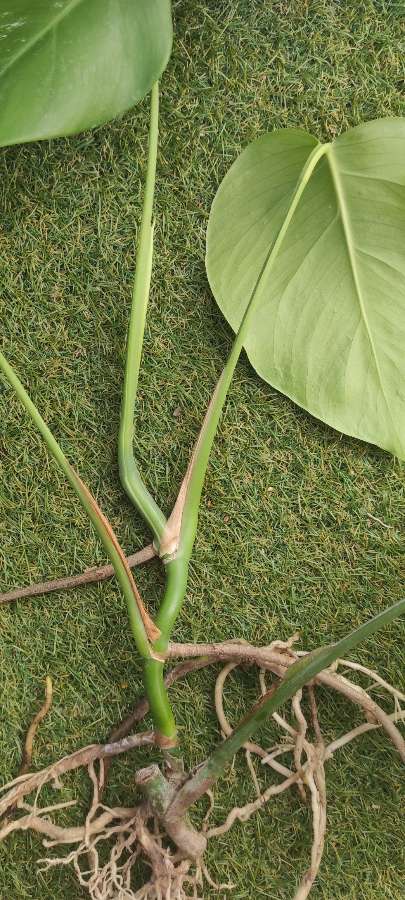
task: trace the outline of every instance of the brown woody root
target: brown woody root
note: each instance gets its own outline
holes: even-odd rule
[[[243,662],[256,665],[263,669],[269,670],[281,678],[289,665],[293,664],[297,658],[297,654],[292,651],[291,647],[280,646],[280,642],[275,642],[267,647],[256,648],[244,642],[236,641],[230,641],[221,643],[199,644],[188,644],[170,643],[167,654],[167,658],[181,658],[201,656],[208,656],[214,661],[230,661]],[[378,704],[373,701],[365,690],[336,672],[339,665],[349,668],[351,663],[340,659],[334,666],[318,674],[314,680],[314,684],[321,684],[343,695],[351,702],[362,708],[368,720],[378,722],[384,729],[399,753],[403,762],[405,762],[405,741],[393,721]],[[405,700],[405,696],[392,687],[391,692],[398,698]],[[375,675],[362,666],[360,671]],[[376,680],[380,685],[382,680],[376,675]]]
[[[0,816],[4,815],[10,807],[17,803],[25,796],[35,790],[39,790],[47,783],[54,782],[67,772],[82,767],[87,767],[98,760],[118,755],[141,746],[159,746],[153,732],[146,732],[122,738],[120,741],[113,743],[89,745],[59,760],[37,773],[21,775],[1,788],[2,792],[7,790],[5,796],[0,799]]]
[[[41,707],[33,718],[26,735],[22,756],[19,772],[19,776],[26,774],[30,769],[32,760],[33,744],[38,727],[41,722],[46,716],[49,711],[52,704],[53,689],[51,677],[47,676],[45,680],[45,698]]]
[[[0,593],[0,605],[21,599],[26,599],[56,591],[60,591],[80,587],[87,584],[96,583],[106,580],[114,575],[114,571],[112,565],[107,565],[99,567],[93,567],[80,574],[42,582],[37,584],[20,587],[4,593]],[[156,551],[152,543],[141,550],[127,557],[128,566],[132,568],[148,561],[156,556]]]
[[[0,801],[0,815],[16,805],[20,817],[5,822],[0,830],[0,839],[17,830],[32,830],[41,835],[45,847],[70,845],[72,849],[63,857],[48,856],[42,861],[45,868],[57,865],[73,865],[80,884],[93,900],[152,900],[197,898],[202,897],[203,880],[222,891],[233,889],[232,885],[215,885],[201,859],[196,861],[181,852],[172,849],[164,828],[164,809],[152,810],[150,802],[143,800],[136,806],[109,808],[101,802],[105,778],[105,766],[112,756],[136,747],[155,743],[153,732],[125,737],[125,733],[142,719],[149,708],[145,700],[114,732],[116,740],[82,749],[38,773],[21,776],[2,789],[7,792]],[[245,748],[257,798],[243,807],[231,810],[223,824],[208,828],[208,814],[203,824],[201,848],[205,841],[228,831],[236,820],[246,821],[274,797],[295,786],[309,799],[312,809],[313,837],[310,866],[302,878],[294,900],[306,900],[319,870],[326,833],[326,799],[325,764],[340,748],[367,731],[383,726],[398,749],[398,728],[393,735],[388,727],[405,718],[400,703],[405,697],[370,670],[357,664],[340,661],[340,665],[357,670],[394,698],[395,710],[390,716],[370,699],[368,692],[329,669],[304,689],[309,698],[310,722],[306,719],[302,707],[302,690],[293,698],[291,706],[292,722],[278,713],[272,716],[282,733],[279,743],[268,750],[250,742]],[[227,663],[216,680],[215,705],[223,735],[231,733],[232,728],[224,713],[223,692],[227,675],[241,663],[257,663],[260,667],[260,681],[262,693],[267,690],[264,672],[268,669],[281,676],[296,656],[290,642],[275,642],[267,648],[257,649],[238,642],[215,645],[171,645],[170,656],[191,656],[165,676],[168,685],[192,671],[219,660]],[[87,767],[93,787],[93,799],[84,824],[66,829],[53,822],[48,815],[73,803],[61,803],[45,808],[38,808],[39,793],[44,784],[79,766]],[[365,711],[367,721],[326,745],[321,734],[314,684],[318,682],[336,690]],[[282,776],[282,781],[271,784],[262,791],[252,760],[254,756]],[[141,856],[150,866],[150,879],[138,891],[132,888],[132,870]],[[98,851],[106,841],[110,849],[108,860]],[[29,805],[24,798],[35,790],[34,805]],[[291,759],[288,765],[279,761],[287,753]],[[154,775],[164,782],[157,767],[152,767]],[[168,795],[177,788],[166,781]],[[180,842],[188,838],[182,824]],[[141,781],[146,779],[144,770],[139,775]]]

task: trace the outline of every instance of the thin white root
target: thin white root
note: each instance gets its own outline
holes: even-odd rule
[[[382,687],[388,693],[392,695],[400,701],[405,702],[405,694],[391,685],[373,670],[357,662],[343,659],[339,659],[337,662],[337,666],[341,666],[346,669],[356,671],[368,676],[373,682],[367,690],[371,690],[378,685]]]
[[[47,807],[42,807],[40,811],[42,816],[50,812],[54,812],[63,809],[70,808],[77,805],[77,800],[70,800],[51,805]],[[35,813],[35,807],[25,802],[20,801],[18,805],[18,809],[22,809],[27,812],[31,813]]]
[[[325,754],[325,746],[319,723],[315,693],[313,685],[309,684],[307,688],[310,700],[312,723],[316,740],[315,744],[304,742],[309,766],[305,780],[310,790],[313,825],[313,840],[311,852],[311,863],[309,868],[302,879],[294,900],[306,900],[318,873],[322,858],[325,840],[326,828],[326,787],[324,766]]]
[[[310,790],[313,821],[313,841],[311,853],[311,864],[301,881],[294,900],[306,900],[317,876],[322,858],[325,840],[326,828],[326,789],[322,752],[313,747],[313,753],[306,778],[306,782]]]
[[[212,828],[207,831],[207,837],[209,838],[221,835],[227,832],[237,820],[245,822],[256,812],[266,804],[271,797],[276,796],[282,793],[298,781],[299,774],[294,772],[291,776],[280,784],[272,785],[263,792],[260,797],[256,800],[241,807],[236,807],[231,810],[223,824]]]
[[[251,754],[261,757],[262,763],[268,765],[280,774],[284,774],[288,779],[292,773],[290,770],[276,762],[273,754],[265,750],[258,744],[251,742],[246,742],[243,746],[246,752],[246,759],[255,788],[257,796],[261,797],[261,792],[251,758]],[[217,717],[224,737],[230,736],[233,730],[224,712],[223,699],[223,694],[225,682],[228,676],[238,665],[238,663],[230,662],[224,666],[217,677],[215,688],[214,700]],[[290,645],[290,642],[273,642],[276,644]],[[274,718],[278,715],[274,713]],[[266,693],[267,687],[263,692]]]
[[[155,737],[153,732],[147,732],[129,736],[112,744],[93,744],[79,750],[62,759],[37,773],[24,775],[16,778],[13,782],[9,782],[4,789],[8,788],[8,792],[0,801],[0,816],[4,815],[7,811],[25,795],[35,790],[39,793],[43,786],[61,775],[80,767],[86,767],[96,760],[117,755],[137,747],[155,744]]]
[[[283,754],[294,750],[294,744],[284,744],[276,747],[261,760],[262,764],[271,766],[274,770],[285,777],[289,778],[293,773],[291,769],[277,762],[277,757]],[[301,782],[301,777],[297,780],[297,784]]]
[[[348,732],[346,734],[332,742],[326,747],[325,758],[327,761],[337,750],[346,745],[356,738],[369,731],[381,728],[381,723],[373,723],[365,722]],[[402,709],[397,712],[390,714],[389,718],[394,722],[405,721],[405,710]]]
[[[306,742],[307,722],[301,708],[302,690],[301,690],[296,693],[292,699],[292,709],[298,726],[296,736],[294,751],[294,762],[296,771],[300,773],[302,766],[302,755]],[[304,801],[306,800],[306,795],[304,786],[302,782],[297,785],[301,796]]]
[[[221,884],[214,881],[207,868],[205,864],[201,861],[201,866],[202,872],[208,884],[217,892],[234,890],[237,885],[230,883],[223,883]]]
[[[257,797],[260,798],[261,796],[261,791],[257,775],[254,766],[252,759],[252,754],[250,750],[246,750],[246,761],[252,780],[255,790]]]
[[[324,671],[318,676],[317,681],[327,687],[329,687],[341,693],[352,702],[362,708],[368,718],[382,726],[398,751],[403,762],[405,762],[405,741],[394,722],[386,712],[376,703],[369,696],[363,689],[355,685],[339,674],[335,674]]]
[[[340,689],[357,705],[362,706],[368,720],[326,746],[320,729],[314,684],[307,685],[315,740],[315,745],[307,739],[308,724],[301,707],[302,691],[297,692],[292,701],[292,708],[297,724],[296,729],[284,718],[277,713],[273,713],[273,719],[293,742],[276,747],[264,754],[261,747],[249,743],[245,745],[247,761],[252,774],[251,752],[261,755],[261,764],[269,764],[287,778],[280,784],[271,786],[261,793],[255,770],[253,780],[257,796],[256,800],[243,806],[232,809],[223,823],[206,831],[208,838],[226,834],[237,820],[246,822],[251,816],[274,796],[283,792],[295,783],[302,792],[305,783],[310,791],[313,825],[313,838],[310,867],[304,875],[293,900],[306,900],[318,874],[323,854],[326,830],[326,788],[324,764],[339,749],[366,732],[383,726],[398,749],[398,736],[403,740],[393,723],[405,720],[405,710],[400,709],[399,700],[403,695],[370,670],[359,665],[357,670],[372,677],[375,683],[386,689],[388,694],[394,697],[395,711],[389,715],[370,699],[366,691],[336,673],[328,671],[320,674],[325,675],[324,683],[333,679],[333,687]],[[223,736],[229,736],[233,731],[224,711],[223,700],[224,683],[229,674],[238,664],[232,660],[224,666],[217,679],[215,693],[215,707]],[[296,773],[276,761],[278,755],[293,751]],[[264,670],[260,670],[259,677],[262,696],[267,690]],[[302,762],[303,752],[306,756],[306,762]],[[271,650],[276,650],[273,643]]]
[[[206,813],[203,820],[202,829],[204,833],[207,829],[208,823],[215,805],[214,794],[212,790],[207,790],[206,795],[209,800],[209,805]]]
[[[290,649],[280,649],[274,650],[274,643],[268,647],[262,647],[258,648],[245,643],[228,641],[216,644],[182,644],[170,643],[167,652],[167,658],[194,658],[200,656],[205,656],[217,661],[245,662],[273,672],[280,677],[284,675],[287,669],[294,661],[296,657],[306,655],[306,651],[294,652]],[[319,673],[314,679],[314,683],[324,685],[346,697],[350,701],[362,707],[366,714],[381,723],[400,755],[403,762],[405,762],[405,741],[395,725],[381,708],[369,697],[368,693],[336,673],[332,667]]]
[[[22,775],[29,771],[31,767],[34,739],[39,725],[46,716],[51,708],[53,695],[53,686],[50,676],[46,676],[45,681],[45,698],[41,707],[34,717],[27,731],[23,751],[19,774]]]

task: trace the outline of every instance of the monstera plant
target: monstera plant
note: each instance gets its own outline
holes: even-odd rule
[[[405,611],[405,600],[393,605],[339,641],[309,653],[295,649],[295,639],[275,640],[262,649],[231,638],[222,644],[175,644],[170,637],[187,592],[188,569],[196,532],[200,499],[211,449],[232,377],[243,346],[258,374],[311,413],[341,431],[376,444],[400,458],[405,458],[404,338],[405,320],[405,120],[389,119],[366,123],[325,145],[299,129],[265,134],[244,150],[226,176],[213,203],[207,234],[207,273],[214,296],[236,334],[232,350],[216,386],[171,514],[167,518],[143,481],[137,465],[134,416],[153,257],[153,209],[158,137],[158,80],[168,60],[172,40],[169,0],[75,0],[37,4],[10,0],[1,22],[2,49],[0,141],[3,145],[67,135],[99,124],[121,113],[151,91],[149,154],[128,338],[118,450],[119,471],[123,487],[151,530],[154,545],[127,559],[108,520],[68,460],[2,352],[0,370],[21,401],[87,513],[110,559],[111,566],[68,579],[2,594],[1,601],[99,579],[114,572],[125,597],[136,650],[142,660],[145,698],[105,743],[88,745],[39,772],[30,772],[34,731],[52,702],[49,682],[45,702],[28,731],[20,773],[0,796],[0,837],[31,828],[52,843],[71,846],[64,858],[48,856],[44,865],[73,863],[80,882],[93,898],[149,898],[198,896],[204,876],[213,884],[203,860],[207,841],[227,831],[237,819],[245,821],[275,795],[295,786],[312,800],[313,832],[311,862],[294,895],[300,900],[308,895],[320,866],[326,829],[325,764],[340,747],[372,728],[382,728],[405,761],[405,745],[396,723],[404,714],[399,705],[402,695],[369,669],[341,657]],[[218,661],[223,664],[216,687],[216,711],[225,738],[199,767],[188,772],[168,691],[174,681]],[[209,828],[207,816],[199,830],[189,820],[189,811],[213,786],[240,748],[257,755],[272,769],[273,781],[251,804],[231,810],[223,825]],[[43,785],[80,766],[88,767],[94,798],[83,826],[60,826],[50,816],[69,802],[40,807],[38,796]],[[131,795],[127,806],[106,807],[102,795],[112,757],[145,745],[160,750],[160,761],[135,772],[137,803]],[[260,668],[262,697],[234,730],[223,713],[222,692],[227,674],[241,662]],[[320,732],[315,691],[319,683],[363,709],[366,722],[327,745]],[[151,619],[130,567],[157,554],[165,567],[166,585],[157,616]],[[395,711],[389,715],[362,687],[336,672],[341,663],[369,676],[396,701]],[[250,739],[270,715],[287,739],[269,752]],[[148,861],[149,874],[144,885],[137,885],[133,867],[141,855]],[[133,732],[149,709],[153,719],[153,731]],[[301,704],[304,689],[309,696],[313,737]],[[178,658],[183,661],[165,674],[165,661]],[[101,859],[98,850],[101,841],[110,849]],[[263,672],[271,672],[272,682],[268,687]],[[290,753],[288,766],[277,758]],[[294,721],[287,719],[290,699]],[[25,802],[35,792],[35,806]]]

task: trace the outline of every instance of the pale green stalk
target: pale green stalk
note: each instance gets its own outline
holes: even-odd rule
[[[285,219],[259,273],[233,344],[231,352],[218,382],[206,414],[176,506],[167,524],[167,529],[161,540],[161,556],[167,552],[166,561],[167,580],[165,594],[156,621],[161,633],[153,647],[162,654],[166,651],[171,632],[184,600],[187,586],[188,568],[195,538],[201,494],[209,457],[224,404],[243,345],[260,286],[264,275],[269,273],[276,259],[297,206],[315,167],[328,148],[328,144],[317,145],[309,156],[299,178]],[[163,683],[163,666],[155,660],[150,660],[145,669],[146,689],[157,694],[165,690]],[[175,534],[174,545],[166,539],[171,534]]]
[[[137,252],[132,304],[127,347],[127,357],[121,414],[118,455],[121,480],[126,492],[143,516],[153,533],[158,547],[165,525],[166,519],[144,484],[137,467],[134,456],[134,412],[152,267],[153,241],[153,228],[152,217],[157,153],[159,93],[157,82],[152,88],[150,126],[147,171],[141,225]],[[146,667],[151,656],[151,648],[135,598],[136,589],[130,570],[126,571],[124,554],[119,552],[93,499],[72,468],[14,372],[1,355],[1,368],[22,401],[41,433],[50,451],[65,474],[83,505],[104,545],[126,599],[131,626],[137,647]],[[168,698],[163,685],[146,686],[152,716],[157,733],[170,742],[175,739],[176,729]],[[154,625],[146,616],[151,640],[158,633]]]
[[[26,391],[17,375],[0,351],[0,369],[3,373],[14,390],[40,433],[49,451],[66,477],[81,503],[102,543],[114,569],[116,576],[127,602],[128,612],[133,636],[139,653],[145,660],[151,657],[151,648],[142,618],[138,606],[137,591],[130,572],[125,562],[125,557],[111,528],[99,509],[96,502],[70,464],[61,448]]]
[[[134,418],[147,308],[149,297],[153,256],[153,239],[154,225],[152,221],[158,144],[159,88],[156,82],[152,88],[151,99],[148,156],[143,205],[136,259],[135,274],[127,342],[126,363],[121,411],[118,447],[118,457],[121,482],[128,496],[141,514],[153,533],[156,548],[159,549],[160,541],[167,521],[146,487],[137,467],[134,452]],[[149,661],[145,659],[144,679],[146,692],[149,702],[156,731],[170,741],[175,740],[176,728],[166,689],[162,679],[158,682],[150,684],[148,676]]]
[[[285,219],[260,271],[235,338],[229,357],[218,382],[204,421],[194,453],[183,509],[179,542],[179,551],[186,557],[190,558],[195,538],[198,516],[198,511],[203,484],[210,453],[224,404],[241,351],[246,337],[261,283],[265,275],[269,274],[276,260],[291,221],[307,184],[317,164],[328,148],[328,144],[317,145],[309,156],[298,181]]]
[[[154,535],[157,549],[165,526],[165,518],[143,482],[136,463],[134,453],[134,414],[144,334],[145,322],[149,295],[152,266],[154,225],[152,221],[158,139],[159,89],[156,82],[152,89],[147,170],[142,215],[137,252],[132,303],[127,343],[126,364],[121,411],[118,451],[119,467],[121,482],[128,496],[142,515]]]

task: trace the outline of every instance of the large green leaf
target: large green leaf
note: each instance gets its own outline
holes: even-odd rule
[[[405,459],[405,118],[375,120],[346,132],[331,144],[322,146],[314,137],[294,129],[263,135],[242,153],[224,178],[212,206],[207,235],[207,272],[215,298],[233,329],[238,330],[244,313],[249,306],[244,342],[250,360],[260,376],[324,422],[348,434],[370,441]],[[293,198],[305,187],[282,240],[279,235]],[[308,182],[308,160],[319,158]]]
[[[132,106],[148,92],[167,64],[171,49],[172,29],[170,0],[5,0],[0,11],[0,146],[71,134],[107,121]]]

